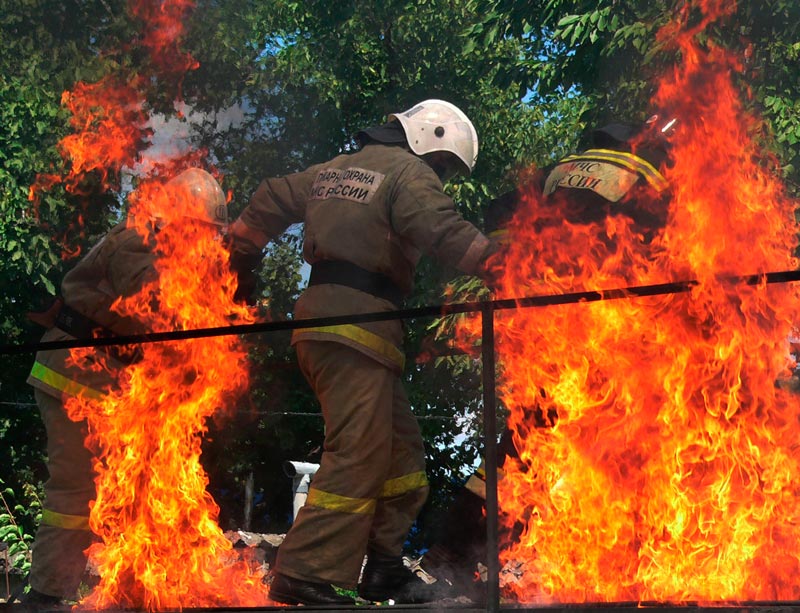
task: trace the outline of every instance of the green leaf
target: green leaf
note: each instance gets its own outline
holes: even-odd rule
[[[572,35],[570,41],[570,46],[574,46],[583,33],[585,29],[583,23],[579,23],[581,22],[575,24]]]
[[[57,293],[55,287],[51,281],[40,272],[39,277],[42,283],[50,295],[53,296]]]
[[[568,15],[562,18],[557,22],[557,26],[560,28],[577,22],[581,19],[581,15],[577,15],[573,14],[574,15]]]
[[[21,540],[17,541],[9,544],[8,553],[11,557],[12,556],[25,552],[29,551],[29,547],[28,544]]]
[[[8,525],[0,527],[0,541],[10,542],[21,537],[21,533],[19,529],[16,525]]]

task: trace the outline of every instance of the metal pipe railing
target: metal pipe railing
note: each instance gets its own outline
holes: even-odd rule
[[[486,550],[487,560],[487,612],[496,613],[499,609],[500,600],[499,581],[499,551],[498,532],[499,514],[497,484],[497,447],[495,369],[494,312],[491,303],[486,303],[481,311],[482,321],[482,367],[484,446],[484,459],[486,470],[486,494],[487,542]]]
[[[263,322],[196,329],[149,333],[136,335],[100,337],[96,338],[0,345],[0,355],[13,355],[53,349],[123,345],[229,335],[241,335],[322,326],[441,316],[483,311],[488,307],[494,311],[521,308],[541,307],[607,300],[685,293],[700,285],[696,279],[658,284],[590,291],[445,304],[389,311],[306,319]],[[722,277],[718,279],[720,283],[750,285],[782,283],[800,280],[800,270]]]

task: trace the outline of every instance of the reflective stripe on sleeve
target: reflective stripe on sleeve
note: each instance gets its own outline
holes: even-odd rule
[[[492,240],[501,244],[508,244],[511,242],[510,231],[506,228],[501,228],[488,233],[487,237]]]
[[[242,238],[251,243],[256,247],[260,249],[264,247],[270,238],[268,235],[258,230],[251,228],[240,219],[236,219],[229,227],[229,232],[234,238]]]
[[[428,486],[428,481],[424,470],[388,480],[383,485],[380,495],[381,498],[396,496],[424,487]]]
[[[479,264],[490,245],[489,238],[479,233],[474,239],[461,259],[455,267],[467,274],[476,274],[479,270]]]
[[[42,512],[41,524],[71,530],[90,530],[89,523],[89,516],[72,515],[60,513],[47,509],[43,509]]]
[[[465,484],[465,488],[469,491],[476,495],[485,500],[486,498],[486,484],[484,480],[473,474],[469,478]]]
[[[402,370],[405,363],[405,356],[395,345],[378,335],[358,326],[351,324],[323,326],[295,330],[292,341],[302,340],[305,335],[313,336],[322,335],[339,336],[361,345],[386,358]]]
[[[631,153],[620,151],[604,149],[590,149],[580,154],[570,155],[560,161],[563,162],[583,160],[587,159],[605,161],[618,164],[641,175],[656,191],[661,192],[668,188],[668,183],[665,177],[653,166],[645,160]]]
[[[33,378],[41,381],[51,387],[69,395],[76,396],[83,396],[98,400],[103,398],[105,394],[77,382],[55,371],[36,361],[33,365],[30,375]]]
[[[338,512],[356,514],[374,514],[376,506],[376,500],[372,499],[358,498],[352,498],[320,490],[310,486],[306,504],[312,506]]]

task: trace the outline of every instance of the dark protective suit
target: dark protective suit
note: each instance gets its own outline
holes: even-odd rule
[[[70,349],[39,351],[27,381],[32,386],[46,430],[49,479],[44,485],[45,499],[41,522],[34,541],[29,581],[33,589],[43,594],[73,599],[86,566],[85,549],[90,545],[93,537],[88,524],[89,502],[96,497],[91,453],[85,448],[86,424],[70,420],[63,406],[69,396],[103,397],[104,391],[116,385],[117,374],[133,356],[130,351],[98,348],[90,351],[76,363],[70,363]],[[145,332],[140,323],[109,310],[116,298],[135,294],[155,271],[152,245],[147,245],[140,234],[123,222],[115,227],[64,277],[61,287],[64,306],[58,316],[55,327],[46,332],[41,341],[60,341],[106,333],[127,335]]]
[[[423,442],[400,379],[403,368],[402,322],[388,321],[297,329],[292,336],[301,368],[320,401],[326,425],[324,452],[305,504],[279,550],[276,572],[301,580],[355,588],[366,550],[399,558],[406,535],[428,494]],[[443,192],[440,180],[428,165],[402,147],[374,143],[353,154],[343,155],[294,175],[262,181],[244,212],[231,228],[236,250],[256,253],[293,223],[305,224],[304,257],[312,266],[309,285],[296,304],[295,319],[300,319],[396,310],[402,298],[412,291],[416,264],[424,253],[469,274],[478,274],[491,249],[489,240],[456,212],[452,199]]]

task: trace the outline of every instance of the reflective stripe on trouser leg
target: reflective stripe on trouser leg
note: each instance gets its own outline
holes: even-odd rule
[[[388,479],[408,474],[424,472],[424,455],[419,453],[399,475],[390,473],[402,461],[393,462],[392,406],[397,398],[405,400],[400,379],[391,370],[356,350],[337,342],[301,341],[296,344],[299,364],[321,403],[326,426],[325,446],[319,469],[312,479],[309,497],[279,549],[276,570],[281,573],[304,580],[330,583],[351,588],[356,585],[372,525],[377,501]],[[399,458],[407,459],[414,454],[402,453]],[[407,532],[411,523],[402,528]]]
[[[423,440],[417,420],[411,411],[403,385],[397,385],[394,391],[392,421],[392,463],[389,473],[389,477],[382,487],[377,503],[374,519],[369,538],[369,548],[391,556],[399,556],[410,529],[427,497],[429,489],[425,470],[425,454]],[[409,467],[420,467],[416,473]]]
[[[94,498],[95,492],[90,452],[84,447],[85,425],[69,420],[60,400],[35,389],[34,393],[46,428],[49,478],[44,485],[45,497],[42,522],[37,531],[32,550],[32,561],[30,575],[30,585],[36,590],[46,594],[70,598],[74,597],[86,566],[86,557],[83,551],[92,543],[93,535],[88,529],[89,501]]]

